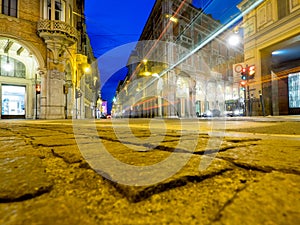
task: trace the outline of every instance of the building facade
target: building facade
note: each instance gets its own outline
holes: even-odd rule
[[[157,0],[153,8],[137,44],[128,61],[128,73],[126,79],[119,83],[113,108],[113,114],[118,117],[194,117],[202,115],[209,110],[224,111],[225,100],[243,98],[240,92],[239,80],[233,79],[232,66],[243,60],[243,46],[241,42],[238,46],[230,46],[227,42],[228,37],[232,34],[232,30],[225,31],[208,42],[210,36],[223,26],[210,15],[205,14],[201,8],[197,8],[193,5],[191,0],[184,1],[174,0]]]
[[[252,105],[252,115],[277,115],[300,114],[300,21],[300,0],[266,0],[244,17],[242,25],[244,29],[244,41],[245,45],[244,62],[249,65],[255,65],[256,69],[255,78],[249,81],[250,93]],[[239,8],[243,11],[252,4],[252,0],[244,0],[239,4]]]
[[[98,67],[95,62],[86,31],[84,15],[84,1],[72,0],[0,0],[0,84],[1,118],[61,119],[66,118],[90,118],[95,116],[95,103],[99,94],[99,78]]]

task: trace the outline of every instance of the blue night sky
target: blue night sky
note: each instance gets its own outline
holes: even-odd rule
[[[111,1],[105,0],[85,0],[85,11],[87,30],[91,43],[95,57],[98,58],[100,74],[102,84],[101,95],[102,93],[102,98],[108,101],[108,113],[110,113],[111,107],[111,102],[115,94],[115,92],[118,82],[124,78],[126,74],[126,64],[131,51],[135,47],[134,43],[138,40],[153,6],[154,6],[155,0],[115,0]],[[202,8],[206,8],[205,12],[212,14],[213,18],[218,19],[223,23],[227,23],[228,19],[240,11],[235,6],[242,1],[240,0],[194,0],[194,5]],[[115,68],[114,70],[110,70],[110,68]]]

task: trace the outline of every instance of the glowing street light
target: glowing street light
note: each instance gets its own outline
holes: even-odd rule
[[[89,73],[91,71],[89,67],[85,67],[84,70],[85,73]]]
[[[147,59],[143,59],[142,61],[144,65],[144,71],[140,73],[140,75],[145,76],[151,76],[152,74],[152,73],[148,71],[147,62],[149,61]]]
[[[228,39],[228,43],[232,46],[236,46],[240,44],[241,42],[241,37],[237,34],[232,34]]]
[[[167,14],[166,15],[165,17],[170,19],[169,20],[175,23],[179,22],[178,21],[178,18],[175,17],[171,15]]]

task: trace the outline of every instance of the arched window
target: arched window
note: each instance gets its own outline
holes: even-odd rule
[[[21,78],[25,78],[26,76],[26,69],[25,65],[21,62],[15,59],[8,56],[2,55],[0,55],[0,74],[1,76],[5,76]]]

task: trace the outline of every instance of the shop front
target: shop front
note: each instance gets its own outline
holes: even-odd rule
[[[1,94],[2,100],[1,109],[1,117],[2,119],[15,118],[25,118],[26,107],[25,106],[26,87],[24,86],[6,85],[2,85],[1,88]]]

